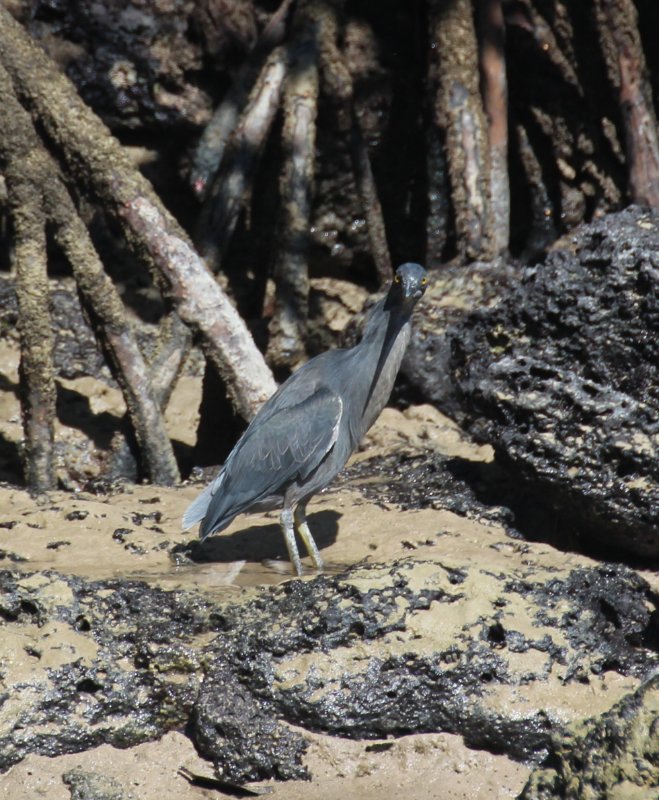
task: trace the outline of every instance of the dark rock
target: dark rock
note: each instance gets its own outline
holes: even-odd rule
[[[498,461],[517,476],[529,490],[553,508],[559,528],[568,519],[593,545],[649,557],[659,557],[659,213],[632,208],[576,230],[563,249],[555,250],[541,266],[527,269],[519,286],[511,290],[495,308],[478,311],[451,330],[453,376],[462,399],[462,420],[476,437],[493,445]]]
[[[203,683],[196,709],[193,733],[202,752],[215,760],[222,773],[237,781],[275,776],[300,777],[303,743],[279,724],[283,721],[311,730],[358,738],[380,738],[411,733],[445,731],[462,734],[467,744],[527,760],[543,759],[553,735],[562,729],[573,708],[562,710],[558,684],[552,701],[538,705],[521,700],[527,689],[557,680],[591,692],[589,682],[610,669],[626,675],[643,675],[654,661],[648,647],[658,633],[648,603],[648,584],[622,566],[557,573],[549,586],[529,568],[523,581],[511,581],[508,575],[474,567],[463,569],[427,561],[403,561],[392,564],[355,567],[342,575],[286,584],[231,612],[227,631],[209,647],[206,657],[210,678]]]
[[[88,375],[113,383],[109,370],[105,365],[91,328],[82,311],[75,284],[70,279],[52,279],[49,295],[55,344],[54,358],[57,374],[65,378],[73,378]],[[2,338],[15,337],[18,341],[18,308],[15,294],[13,278],[0,276],[0,334]]]
[[[26,575],[4,571],[0,573],[0,616],[5,622],[2,629],[2,652],[12,652],[11,662],[3,662],[3,722],[0,726],[0,769],[5,769],[31,752],[53,756],[85,750],[105,742],[121,748],[157,738],[167,731],[185,724],[197,694],[201,672],[194,643],[196,637],[222,626],[211,605],[198,596],[181,592],[164,592],[137,582],[90,582],[49,572]]]
[[[147,5],[123,0],[99,3],[56,2],[37,0],[31,4],[28,20],[31,34],[43,40],[49,54],[65,69],[84,99],[111,127],[135,130],[166,129],[178,126],[198,124],[209,112],[210,98],[190,80],[191,74],[200,72],[205,54],[204,44],[191,30],[191,10],[198,4],[197,16],[202,14],[205,6],[214,5],[209,1],[192,5],[155,0]],[[239,41],[240,33],[231,22],[232,15],[225,10],[225,25],[220,17],[212,27],[209,23],[210,14],[206,15],[207,31],[216,31],[214,41],[226,30],[225,39],[233,43]],[[247,30],[242,37],[242,50],[246,49],[253,34]],[[214,55],[226,58],[226,49],[217,43]]]
[[[586,797],[614,797],[645,798],[656,797],[659,789],[659,674],[655,674],[634,693],[626,696],[601,718],[582,723],[563,738],[553,742],[547,763],[533,773],[521,795],[519,800],[579,800]]]
[[[89,749],[105,742],[122,748],[160,737],[168,730],[185,727],[201,753],[213,759],[220,774],[233,782],[269,777],[304,778],[305,730],[363,739],[442,731],[461,734],[470,746],[489,749],[519,759],[540,761],[570,722],[609,709],[624,692],[635,689],[656,663],[657,601],[639,575],[624,566],[573,567],[567,555],[558,562],[495,538],[497,543],[451,557],[449,549],[436,557],[354,567],[343,573],[253,591],[239,602],[219,606],[191,592],[160,590],[139,582],[85,581],[52,573],[0,572],[0,652],[12,654],[1,660],[3,713],[0,718],[0,769],[6,769],[31,752],[51,756]]]
[[[450,326],[462,321],[476,308],[488,308],[496,303],[500,297],[518,282],[522,268],[515,263],[501,261],[491,263],[478,262],[467,265],[447,265],[431,273],[428,288],[424,297],[415,310],[413,334],[401,367],[401,374],[418,393],[446,413],[455,412],[459,409],[459,402],[449,369],[451,347],[447,332]]]
[[[0,549],[0,560],[4,560],[6,558],[15,563],[26,562],[28,559],[24,557],[10,551],[4,549]]]
[[[67,540],[57,540],[49,542],[45,547],[50,550],[58,550],[63,547],[67,547],[71,545],[71,541]]]
[[[62,777],[63,782],[70,788],[71,800],[133,800],[133,795],[125,792],[120,783],[114,779],[95,772],[87,771],[80,768],[76,768],[64,773]]]
[[[256,40],[256,15],[254,5],[250,0],[203,0],[194,4],[191,16],[193,30],[204,43],[206,53],[216,60],[226,59],[227,54],[235,55],[252,48]]]
[[[301,761],[308,745],[303,736],[282,724],[274,704],[260,697],[244,671],[231,669],[242,656],[231,651],[234,642],[220,642],[215,650],[210,673],[205,680],[195,710],[193,721],[195,741],[201,752],[214,761],[222,775],[241,782],[271,777],[284,780],[310,778]]]
[[[650,619],[647,605],[639,602],[639,597],[646,593],[650,604],[656,605],[657,598],[652,596],[644,579],[637,574],[617,565],[604,564],[594,567],[574,570],[565,578],[555,578],[533,588],[513,580],[507,585],[511,591],[520,591],[522,595],[531,594],[540,611],[536,619],[551,628],[563,628],[573,650],[591,652],[597,647],[598,659],[589,665],[590,671],[595,674],[616,669],[624,674],[636,671],[639,665],[635,648],[647,647],[656,651],[659,644],[659,619]],[[583,665],[578,658],[571,665],[568,678],[578,678]],[[568,597],[580,612],[575,616],[574,609],[566,611],[562,602]]]

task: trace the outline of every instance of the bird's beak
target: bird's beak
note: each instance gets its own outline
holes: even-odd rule
[[[406,304],[413,304],[423,295],[424,291],[419,285],[418,282],[403,279],[403,297]]]

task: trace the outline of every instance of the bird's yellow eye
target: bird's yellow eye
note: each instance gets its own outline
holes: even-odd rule
[[[395,283],[400,283],[400,279],[401,280],[399,275],[395,275],[394,280]]]
[[[423,277],[421,281],[421,285],[426,285],[427,283],[427,278],[425,277]]]

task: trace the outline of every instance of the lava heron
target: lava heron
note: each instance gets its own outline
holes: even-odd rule
[[[316,568],[322,570],[322,559],[306,522],[305,509],[310,498],[330,483],[342,469],[364,435],[375,421],[388,400],[411,333],[411,314],[416,303],[423,294],[427,283],[426,271],[416,263],[406,263],[398,267],[388,293],[373,309],[366,322],[361,342],[350,349],[330,350],[313,358],[287,379],[257,413],[214,480],[189,506],[183,517],[184,530],[201,520],[200,535],[202,540],[228,526],[242,512],[281,509],[281,525],[290,559],[297,574],[303,574],[294,532],[300,536]]]

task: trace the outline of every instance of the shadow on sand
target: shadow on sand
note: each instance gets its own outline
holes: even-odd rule
[[[282,533],[278,522],[270,524],[250,526],[229,534],[221,533],[210,537],[202,543],[197,540],[179,546],[173,550],[183,554],[196,563],[225,563],[243,560],[260,562],[266,560],[288,560],[288,555]],[[332,510],[324,510],[308,515],[308,522],[314,539],[321,553],[335,542],[338,534],[338,524],[341,514]],[[298,539],[298,544],[302,558],[307,555],[304,546]]]

